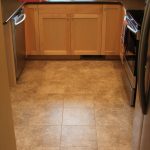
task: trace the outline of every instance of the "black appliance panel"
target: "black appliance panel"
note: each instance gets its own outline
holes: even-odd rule
[[[124,31],[123,35],[124,53],[124,57],[123,57],[125,72],[126,72],[127,80],[125,81],[128,81],[129,85],[126,89],[131,89],[130,92],[128,92],[130,103],[131,106],[134,106],[135,102],[136,93],[137,83],[137,73],[138,67],[137,69],[138,57],[138,51],[139,47],[140,35],[141,26],[143,18],[144,11],[134,10],[130,10],[126,12],[126,15],[124,21]]]

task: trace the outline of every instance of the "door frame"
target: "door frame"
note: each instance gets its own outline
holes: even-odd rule
[[[16,150],[16,145],[14,129],[12,115],[12,111],[10,98],[9,87],[8,72],[7,67],[6,52],[4,42],[4,37],[2,15],[2,9],[1,0],[0,1],[0,42],[1,40],[0,45],[0,149],[5,150]]]

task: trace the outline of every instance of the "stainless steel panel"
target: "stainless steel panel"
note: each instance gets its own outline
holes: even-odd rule
[[[13,31],[14,33],[13,32],[13,37],[14,53],[15,61],[16,75],[16,79],[18,79],[20,75],[24,68],[25,62],[25,26],[24,19],[25,21],[25,16],[24,14],[20,14],[14,18],[12,22]]]
[[[7,20],[17,9],[19,7],[24,3],[22,2],[17,1],[19,0],[1,0],[2,6],[2,10],[3,22]]]
[[[136,78],[137,77],[133,76],[133,73],[132,73],[127,61],[125,57],[123,58],[124,62],[123,64],[125,71],[125,73],[123,79],[124,79],[124,83],[126,91],[126,92],[128,95],[130,106],[134,106],[135,104],[136,90],[137,89]]]
[[[144,115],[143,128],[141,140],[141,145],[140,150],[150,150],[150,92],[149,95],[149,99],[147,113],[148,114]],[[147,57],[150,64],[150,30],[149,32],[149,37],[148,41],[149,45],[148,46],[148,55]],[[150,74],[150,69],[149,72]],[[150,76],[149,79],[150,81]],[[150,86],[149,89],[150,91]]]
[[[138,68],[138,95],[137,95],[135,111],[133,127],[133,150],[150,150],[150,83],[149,85],[150,81],[150,0],[149,0],[147,5],[146,7],[143,24],[142,26],[140,47],[139,50],[139,54],[138,59],[139,57]]]
[[[141,134],[142,133],[143,121],[144,115],[143,115],[140,102],[139,97],[138,88],[137,90],[136,99],[135,108],[134,115],[133,124],[132,139],[132,150],[140,150]]]

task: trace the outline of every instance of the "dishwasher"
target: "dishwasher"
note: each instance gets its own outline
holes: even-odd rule
[[[23,10],[24,9],[20,9],[14,16],[11,21],[12,21],[12,30],[13,34],[12,32],[13,38],[12,36],[13,43],[14,57],[15,63],[16,79],[17,80],[18,80],[24,68],[25,64],[25,23],[26,15]]]

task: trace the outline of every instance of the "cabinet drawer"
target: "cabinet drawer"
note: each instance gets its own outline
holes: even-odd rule
[[[98,4],[94,5],[93,3],[93,5],[83,4],[82,5],[76,4],[67,5],[63,4],[55,4],[53,5],[40,5],[38,6],[39,10],[39,13],[43,13],[41,14],[46,13],[70,13],[68,14],[73,13],[100,13],[102,10],[103,6]]]
[[[74,4],[76,5],[70,5],[70,9],[71,13],[100,13],[102,10],[102,5],[97,4],[95,5],[96,4],[91,5],[85,4],[80,5]]]
[[[56,14],[65,13],[69,13],[69,5],[59,4],[54,4],[50,5],[40,5],[38,6],[39,10],[39,14],[43,14],[56,13],[54,14],[58,13]]]

